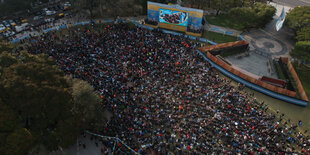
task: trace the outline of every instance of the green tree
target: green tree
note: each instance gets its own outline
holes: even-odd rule
[[[19,56],[23,63],[19,62],[6,67],[3,70],[0,83],[2,86],[3,91],[0,95],[4,103],[16,111],[22,119],[21,121],[22,127],[29,129],[29,131],[34,133],[38,137],[40,141],[44,142],[44,137],[50,135],[59,121],[67,117],[71,116],[70,107],[72,107],[72,101],[70,89],[62,71],[55,65],[49,65],[53,62],[49,62],[46,56],[41,55],[35,56],[23,53]],[[58,143],[51,143],[48,148],[51,149],[57,148]],[[13,56],[10,54],[0,56],[0,60],[7,57]],[[45,142],[49,143],[52,141],[47,141]]]
[[[20,121],[17,116],[18,116],[11,108],[4,104],[3,104],[1,100],[0,101],[0,132],[10,132],[14,130],[18,125],[19,121]]]
[[[3,52],[7,51],[11,51],[13,48],[13,46],[11,44],[7,43],[4,41],[0,39],[0,54]]]
[[[72,109],[70,111],[72,112],[72,116],[64,120],[60,121],[57,125],[56,131],[58,135],[61,147],[67,147],[71,145],[76,141],[78,136],[84,131],[88,129],[98,128],[99,123],[101,130],[104,122],[104,115],[100,107],[100,99],[98,95],[94,93],[94,89],[86,82],[78,79],[72,79],[69,77],[67,77],[68,82],[71,86],[72,91],[73,103]]]
[[[3,70],[3,68],[8,67],[18,62],[18,60],[13,55],[8,53],[9,52],[4,52],[0,54],[0,76]]]
[[[7,139],[8,135],[12,133],[15,129],[16,128],[18,128],[19,122],[18,118],[15,112],[9,107],[3,103],[1,99],[0,100],[0,154],[9,154],[7,153],[13,151],[9,149],[7,145]],[[1,84],[0,86],[1,88]]]
[[[67,147],[75,143],[78,137],[82,131],[102,126],[105,121],[100,106],[100,100],[97,94],[95,94],[94,89],[86,82],[65,76],[56,64],[54,60],[49,58],[45,55],[32,55],[25,52],[14,54],[3,51],[0,55],[0,133],[0,154],[27,154],[45,154],[49,151]]]
[[[23,11],[27,9],[30,9],[31,7],[31,3],[37,1],[35,0],[8,0],[3,3],[0,3],[0,15],[3,16],[7,16],[12,14],[18,11]]]
[[[7,136],[6,141],[5,147],[6,149],[5,154],[25,154],[32,145],[32,144],[34,141],[34,139],[30,131],[25,128],[18,128],[12,132]]]
[[[256,15],[254,10],[249,7],[238,7],[231,9],[228,13],[232,20],[233,21],[238,22],[241,26],[242,24],[243,28],[248,28],[252,27],[254,22],[255,22],[255,17]]]
[[[273,19],[273,17],[276,11],[276,9],[272,6],[261,3],[255,3],[255,5],[253,5],[250,7],[237,7],[230,10],[228,14],[231,17],[232,21],[232,22],[242,24],[245,29],[249,28],[253,28],[262,27],[264,26]]]
[[[303,27],[305,28],[301,28],[301,29],[297,31],[296,39],[299,41],[310,41],[310,27]]]
[[[308,63],[310,63],[310,41],[300,41],[296,43],[293,50],[292,50],[290,54],[292,55],[290,56],[292,56],[305,61]]]
[[[264,26],[273,19],[273,15],[274,16],[276,12],[276,8],[270,5],[265,4],[261,3],[254,3],[256,4],[252,7],[255,11],[256,15],[255,17],[256,17],[254,22],[255,27],[262,27]]]
[[[76,139],[82,131],[86,130],[94,124],[103,119],[100,109],[100,100],[97,94],[95,94],[93,88],[86,82],[76,79],[68,81],[68,78],[65,78],[63,72],[49,59],[44,55],[38,55],[36,56],[25,53],[20,54],[19,59],[8,53],[4,53],[0,56],[0,60],[9,58],[15,60],[14,63],[2,63],[4,67],[0,82],[0,86],[1,92],[0,96],[5,104],[0,106],[1,117],[0,122],[0,131],[10,131],[22,127],[24,128],[35,137],[37,144],[43,144],[49,150],[55,150],[61,147],[65,148],[75,143]],[[11,136],[9,135],[2,135],[5,137]],[[13,148],[17,146],[9,146]]]
[[[80,120],[87,122],[95,117],[94,113],[92,112],[97,108],[96,106],[100,101],[100,99],[98,95],[94,93],[94,91],[93,89],[87,82],[79,80],[74,80],[72,90],[73,88],[73,94],[72,92],[74,103],[73,108],[72,110],[74,115],[82,117],[82,119]]]
[[[87,82],[75,79],[73,81],[73,87],[72,85],[73,93],[72,93],[74,104],[72,110],[72,112],[75,118],[79,118],[78,119],[80,123],[80,128],[85,129],[90,128],[88,127],[97,128],[99,127],[95,125],[101,124],[101,128],[105,121],[105,117],[101,107],[99,103],[100,103],[100,99],[98,95],[94,93],[94,90]],[[90,125],[87,123],[91,123]]]
[[[29,150],[27,154],[30,155],[44,155],[49,154],[49,152],[43,144],[39,144],[37,145],[36,145]]]
[[[304,6],[300,7],[296,7],[287,14],[286,19],[286,24],[292,29],[296,31],[304,27],[310,27],[310,6]]]
[[[231,9],[233,5],[233,1],[229,0],[214,0],[213,3],[212,7],[216,10],[216,14],[217,16],[220,12],[221,11],[227,12]]]
[[[90,14],[90,18],[93,19],[94,15],[94,10],[100,6],[99,4],[103,4],[100,2],[103,0],[73,0],[73,4],[76,10],[80,12],[83,10],[87,10]]]

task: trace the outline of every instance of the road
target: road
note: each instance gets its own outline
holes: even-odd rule
[[[295,8],[293,7],[304,6],[310,6],[310,0],[273,0],[273,2],[278,3],[278,4],[287,6],[291,7]]]

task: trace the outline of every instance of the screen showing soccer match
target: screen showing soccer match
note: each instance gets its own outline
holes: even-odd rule
[[[180,26],[185,26],[185,28],[188,24],[188,13],[186,12],[175,11],[171,10],[163,9],[159,9],[159,22],[163,23],[172,24]]]

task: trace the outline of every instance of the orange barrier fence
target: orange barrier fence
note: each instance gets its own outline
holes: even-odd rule
[[[217,58],[210,53],[205,51],[204,48],[200,48],[200,50],[206,54],[207,58],[208,58],[215,63],[226,70],[241,78],[254,84],[262,87],[271,91],[284,95],[292,97],[296,97],[296,92],[292,91],[279,87],[277,87],[262,81],[258,79],[254,78],[239,71],[228,65]],[[308,101],[307,99],[306,101]]]
[[[302,100],[308,101],[308,98],[306,94],[299,78],[293,66],[289,60],[287,59],[289,58],[281,58],[281,60],[287,64],[288,69],[290,73],[294,79],[295,83],[297,87],[297,89]]]
[[[224,43],[216,45],[207,46],[203,47],[200,49],[202,52],[206,52],[214,50],[226,48],[235,47],[242,46],[250,44],[249,43],[243,40],[239,41],[233,42]]]

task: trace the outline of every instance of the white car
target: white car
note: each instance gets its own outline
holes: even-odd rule
[[[37,20],[44,18],[41,16],[36,16],[32,19]]]
[[[47,10],[46,12],[45,10],[46,15],[52,15],[56,13],[56,11],[51,11]]]
[[[3,24],[0,24],[0,32],[4,31],[6,28]]]
[[[15,26],[16,26],[16,24],[13,20],[9,20],[9,22],[12,27]]]
[[[10,26],[10,25],[7,21],[3,21],[4,27],[5,25],[8,29]]]
[[[29,24],[28,23],[24,23],[19,26],[16,26],[15,28],[16,32],[20,32],[28,28],[29,26]]]
[[[51,22],[55,21],[54,20],[54,18],[46,18],[44,21],[48,23]]]
[[[5,37],[10,37],[16,34],[14,33],[16,32],[10,31],[8,31],[3,34]]]
[[[64,6],[69,7],[71,6],[70,2],[66,2],[65,1]]]

